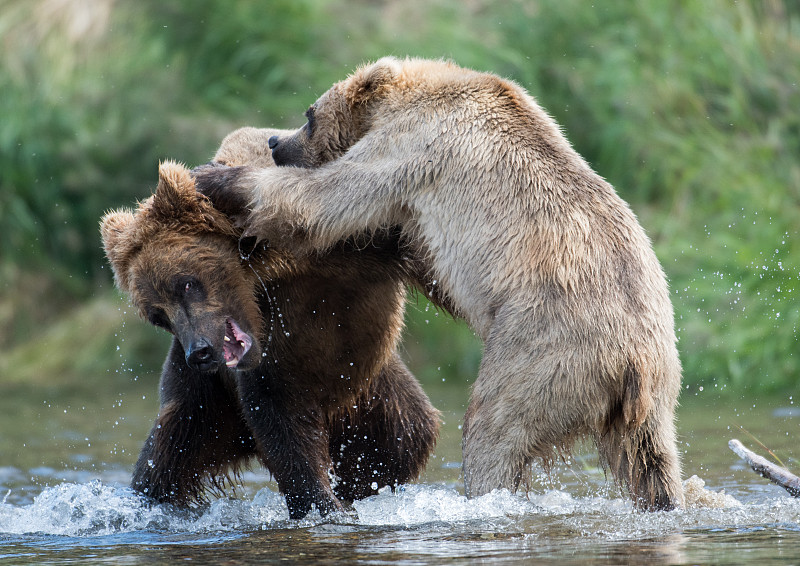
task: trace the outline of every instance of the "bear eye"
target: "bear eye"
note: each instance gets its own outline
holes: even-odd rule
[[[202,297],[202,284],[196,279],[192,277],[181,277],[176,283],[176,291],[178,296],[184,298],[193,298]]]

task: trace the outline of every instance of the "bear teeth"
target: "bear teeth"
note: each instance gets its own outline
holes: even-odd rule
[[[252,342],[250,338],[238,325],[233,319],[229,318],[226,321],[226,332],[223,338],[225,343],[224,348],[225,365],[230,368],[235,368],[252,346]]]

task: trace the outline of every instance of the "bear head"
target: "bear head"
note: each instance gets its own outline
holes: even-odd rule
[[[385,57],[370,65],[363,66],[347,79],[335,84],[306,110],[307,123],[298,130],[272,136],[268,141],[275,164],[311,168],[320,166],[341,156],[369,130],[373,118],[372,113],[378,101],[392,91],[402,70],[401,61],[391,57]]]
[[[193,177],[182,165],[169,161],[160,164],[158,185],[154,195],[140,203],[137,210],[118,210],[107,213],[101,220],[101,231],[104,248],[113,271],[116,285],[129,296],[143,318],[173,334],[183,348],[188,366],[199,371],[210,371],[225,367],[242,370],[256,367],[261,360],[262,317],[256,294],[256,274],[243,265],[238,245],[238,232],[225,215],[215,209],[205,197],[196,192]]]
[[[229,133],[224,139],[213,158],[212,162],[232,167],[239,166],[264,167],[271,167],[275,165],[269,145],[269,139],[276,136],[288,136],[294,133],[294,130],[283,130],[270,128],[243,127]]]
[[[392,108],[408,113],[412,123],[418,114],[414,112],[448,111],[450,102],[460,99],[479,88],[490,90],[506,91],[498,82],[472,70],[462,68],[450,61],[412,58],[400,59],[389,56],[358,68],[352,75],[334,85],[309,107],[305,114],[308,121],[298,130],[275,134],[268,140],[275,164],[311,168],[318,167],[343,155],[371,129],[383,120],[391,120]]]

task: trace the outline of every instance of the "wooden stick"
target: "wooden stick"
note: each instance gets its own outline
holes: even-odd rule
[[[749,450],[737,439],[731,439],[728,444],[730,449],[749,464],[752,469],[763,477],[779,485],[785,489],[794,497],[800,497],[800,477],[794,475],[784,468],[771,462]]]

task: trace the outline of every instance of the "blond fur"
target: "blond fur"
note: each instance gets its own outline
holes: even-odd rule
[[[251,200],[248,231],[278,245],[323,251],[346,237],[383,226],[400,225],[417,249],[424,250],[431,275],[442,292],[485,343],[485,352],[465,420],[463,445],[465,486],[468,496],[482,495],[496,488],[517,489],[533,459],[551,461],[557,448],[568,448],[579,435],[594,437],[604,460],[640,508],[669,508],[683,504],[679,459],[675,444],[674,412],[680,387],[681,371],[673,325],[673,313],[665,277],[649,241],[626,202],[572,148],[552,118],[517,84],[490,74],[463,69],[449,62],[386,58],[363,67],[324,94],[314,106],[317,124],[304,144],[335,155],[315,168],[284,167],[246,170],[228,189]],[[300,243],[288,233],[305,235]]]

